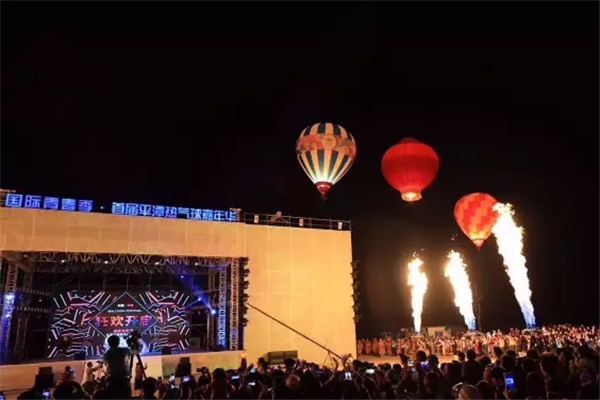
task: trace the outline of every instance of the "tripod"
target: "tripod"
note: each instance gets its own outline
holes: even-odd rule
[[[140,365],[142,369],[142,376],[145,381],[146,377],[145,371],[141,357],[139,353],[139,351],[134,351],[130,356],[130,361],[129,365],[130,367],[130,372],[136,372],[133,370],[134,358],[135,357],[136,357],[138,362]]]

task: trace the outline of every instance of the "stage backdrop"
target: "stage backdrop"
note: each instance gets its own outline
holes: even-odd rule
[[[213,222],[176,219],[41,210],[0,208],[0,250],[27,251],[51,251],[140,254],[159,254],[189,256],[249,257],[249,302],[337,353],[355,353],[355,328],[353,320],[351,274],[351,234],[347,231],[279,227],[227,222]],[[321,363],[327,357],[327,352],[258,312],[250,310],[246,316],[249,321],[244,331],[244,340],[249,359],[253,360],[271,351],[297,350],[301,358]]]
[[[151,291],[136,293],[114,293],[99,291],[69,291],[57,295],[54,299],[54,310],[48,339],[47,358],[54,358],[59,356],[64,338],[68,338],[69,347],[65,352],[67,356],[72,356],[82,351],[88,356],[101,356],[108,347],[107,340],[112,334],[121,337],[121,347],[127,347],[126,339],[133,331],[137,331],[141,336],[140,344],[141,354],[161,354],[163,347],[169,347],[173,352],[186,350],[189,346],[189,326],[186,307],[190,301],[190,296],[184,293],[175,291]]]

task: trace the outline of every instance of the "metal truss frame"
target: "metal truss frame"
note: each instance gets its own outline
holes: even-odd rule
[[[159,255],[116,254],[49,252],[20,252],[10,251],[1,253],[3,257],[8,260],[17,262],[22,269],[45,273],[102,273],[111,274],[115,273],[136,274],[162,273],[204,275],[208,274],[211,268],[225,268],[232,262],[232,258],[222,257],[195,257]]]
[[[162,274],[185,275],[208,275],[209,285],[208,293],[218,293],[216,302],[210,306],[216,308],[216,315],[208,318],[209,345],[216,344],[225,348],[235,350],[239,348],[241,335],[241,283],[240,259],[228,257],[196,257],[149,255],[50,252],[28,252],[6,251],[0,253],[0,272],[4,267],[7,271],[3,294],[14,294],[11,303],[3,301],[0,319],[0,362],[6,362],[9,355],[12,314],[15,310],[20,310],[16,332],[13,355],[16,360],[22,359],[25,349],[28,324],[29,308],[26,301],[16,306],[13,298],[17,292],[42,295],[43,292],[32,289],[32,278],[34,273],[72,274],[84,274],[93,273],[105,275],[114,274]],[[19,268],[23,271],[23,288],[18,288]]]
[[[47,264],[43,266],[37,266],[34,272],[44,273],[67,274],[90,274],[90,273],[107,275],[120,274],[132,275],[151,274],[191,275],[206,275],[210,274],[212,268],[206,267],[191,267],[183,265],[120,265],[70,264],[67,263],[63,264]]]
[[[0,364],[6,363],[8,356],[10,338],[12,317],[15,306],[15,298],[18,281],[18,265],[14,262],[7,262],[6,275],[4,287],[4,292],[2,304],[2,312],[0,316]],[[1,264],[5,262],[0,259]]]
[[[214,315],[210,314],[209,313],[207,321],[207,331],[208,335],[207,342],[207,347],[212,348],[215,344],[215,320]],[[216,282],[216,274],[212,274],[208,276],[208,292],[213,293],[218,292]],[[215,307],[209,296],[208,301],[211,307]],[[210,296],[212,297],[212,293]]]
[[[19,311],[17,322],[17,326],[12,357],[13,361],[19,362],[23,360],[26,341],[29,315]],[[23,274],[22,291],[27,291],[32,289],[33,273],[29,271],[25,271]],[[28,307],[30,302],[29,300],[24,300],[19,305],[18,310],[20,310],[24,307]]]
[[[226,268],[222,268],[219,272],[218,277],[218,287],[219,293],[218,298],[217,321],[217,344],[227,349],[227,286],[228,276]]]
[[[229,326],[229,350],[239,350],[239,338],[240,316],[239,310],[240,308],[240,290],[241,284],[240,275],[240,265],[242,265],[237,258],[232,261],[229,268],[230,276],[230,284],[229,291],[230,289]]]

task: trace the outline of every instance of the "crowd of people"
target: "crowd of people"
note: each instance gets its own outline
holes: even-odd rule
[[[548,351],[567,347],[567,343],[584,342],[591,348],[600,349],[600,335],[595,327],[576,326],[565,324],[542,327],[538,330],[527,330],[511,329],[505,333],[498,330],[486,333],[474,332],[461,332],[454,334],[448,333],[434,337],[419,335],[406,337],[406,335],[386,335],[382,338],[364,339],[357,340],[356,355],[387,356],[408,355],[420,350],[441,355],[452,355],[472,349],[480,356],[486,353],[491,355],[493,348],[497,347],[506,352],[510,350],[521,353],[533,348],[543,351]]]
[[[199,368],[197,375],[182,377],[145,377],[145,367],[138,362],[133,372],[129,370],[129,349],[113,346],[104,354],[104,364],[88,364],[83,384],[78,383],[69,368],[51,394],[54,399],[239,399],[500,399],[598,399],[598,336],[596,328],[564,325],[549,327],[533,332],[519,332],[515,330],[506,335],[498,332],[482,335],[465,335],[450,338],[456,347],[450,346],[456,359],[442,364],[435,353],[437,340],[419,337],[414,340],[425,349],[406,347],[404,338],[396,348],[397,362],[375,365],[349,357],[334,361],[334,365],[327,367],[300,360],[286,359],[284,365],[270,365],[262,358],[252,365],[245,358],[237,370]],[[21,399],[41,399],[50,394],[43,388],[35,387],[17,397]],[[525,355],[519,356],[518,340],[525,337],[527,343]],[[480,356],[475,350],[481,341]],[[515,336],[515,345],[511,347],[511,336]],[[133,394],[131,387],[132,378],[135,383]]]

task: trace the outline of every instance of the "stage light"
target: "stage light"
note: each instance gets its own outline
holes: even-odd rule
[[[184,275],[180,275],[180,279],[184,279]]]
[[[249,282],[244,280],[242,284],[244,290],[247,290],[249,286]]]
[[[216,315],[217,312],[215,311],[217,310],[211,309],[210,311],[211,315]]]
[[[244,268],[243,273],[243,277],[248,277],[248,276],[250,272],[250,270],[246,268]]]
[[[5,302],[13,302],[15,297],[14,293],[6,293],[4,297]]]
[[[242,297],[244,302],[248,302],[249,298],[250,297],[246,294],[242,294],[244,295]]]

